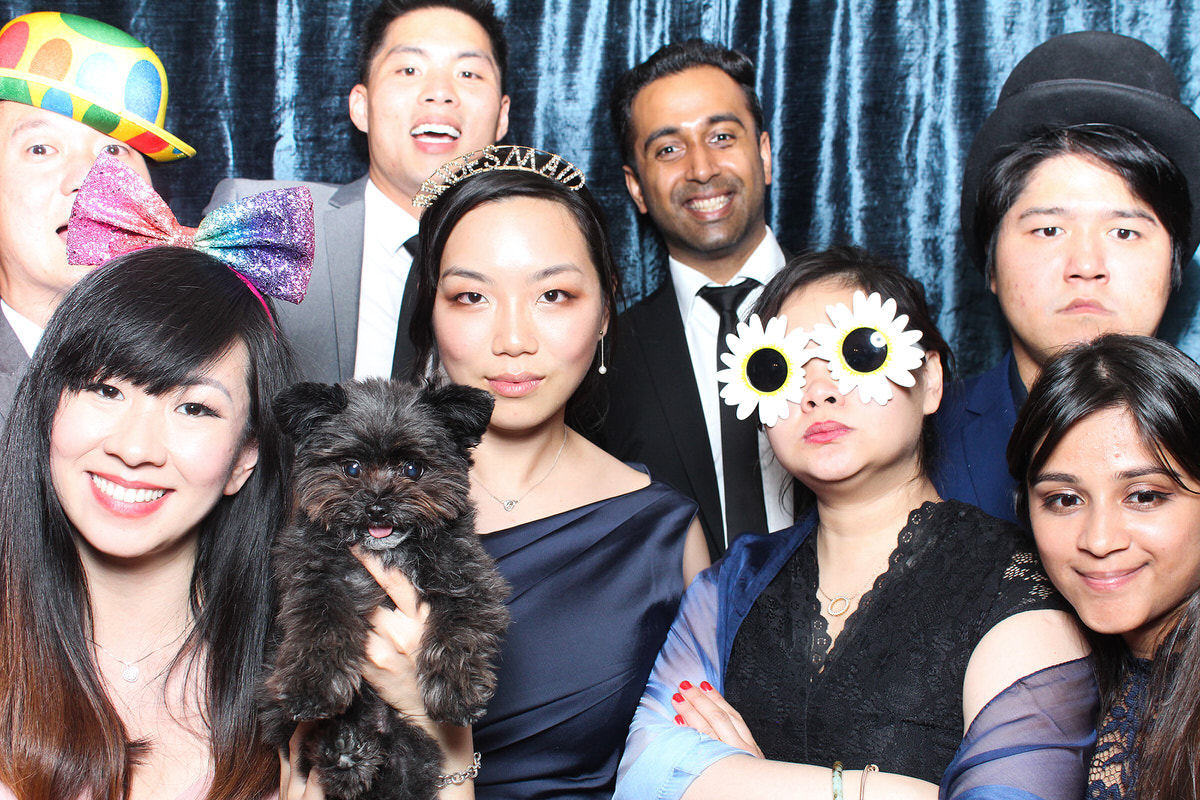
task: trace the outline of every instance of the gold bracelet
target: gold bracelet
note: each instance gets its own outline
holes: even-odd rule
[[[481,763],[481,754],[478,752],[474,752],[472,765],[464,770],[446,775],[438,775],[435,780],[435,788],[439,790],[452,785],[456,786],[464,783],[477,777]]]
[[[868,764],[862,771],[860,778],[860,787],[859,800],[865,800],[865,790],[867,779],[871,773],[880,771],[876,764]]]

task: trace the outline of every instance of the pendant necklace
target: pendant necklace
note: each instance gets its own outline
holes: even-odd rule
[[[563,441],[549,469],[543,477],[535,483],[518,498],[504,500],[492,493],[476,475],[473,479],[485,493],[502,506],[506,512],[511,512],[513,508],[546,480],[554,470],[565,448],[567,440],[567,430],[564,429]]]
[[[850,608],[852,603],[871,586],[872,586],[878,576],[876,576],[857,593],[850,595],[831,596],[822,590],[818,583],[817,590],[818,595],[825,598],[828,603],[826,610],[833,617],[839,617],[847,613]]]
[[[178,641],[183,635],[186,629],[167,643],[152,650],[134,661],[127,661],[120,658],[106,648],[91,639],[94,646],[124,667],[121,676],[128,683],[136,683],[140,679],[141,671],[138,664]]]

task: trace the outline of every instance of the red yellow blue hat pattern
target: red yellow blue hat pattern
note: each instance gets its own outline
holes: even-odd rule
[[[195,155],[195,149],[163,129],[168,95],[167,75],[158,56],[138,39],[113,26],[81,16],[57,12],[34,12],[17,17],[0,29],[0,99],[23,103],[67,116],[128,145],[159,162],[171,161]]]

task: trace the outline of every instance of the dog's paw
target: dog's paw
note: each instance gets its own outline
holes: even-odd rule
[[[435,666],[427,671],[421,680],[422,698],[431,719],[460,726],[469,725],[481,718],[494,691],[495,682],[493,674],[489,671],[482,674],[465,674],[460,670],[445,670]]]
[[[286,710],[292,720],[297,722],[330,718],[344,712],[352,701],[361,683],[361,675],[334,674],[330,675],[309,675],[306,680],[294,680],[283,683],[268,682],[268,686],[277,702]]]
[[[378,797],[379,793],[373,789],[376,785],[380,770],[389,760],[383,740],[376,733],[348,724],[335,724],[327,730],[313,753],[313,761],[327,796],[344,800]]]

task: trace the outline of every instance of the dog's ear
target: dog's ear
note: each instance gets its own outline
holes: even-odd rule
[[[488,425],[494,404],[494,400],[490,394],[483,390],[455,384],[449,384],[436,388],[426,388],[423,392],[425,401],[431,405],[456,442],[465,449],[478,444]]]
[[[338,384],[327,384],[304,382],[293,385],[276,396],[273,401],[273,409],[283,431],[294,441],[299,441],[309,434],[316,425],[341,412],[347,406],[347,396],[345,390]]]

